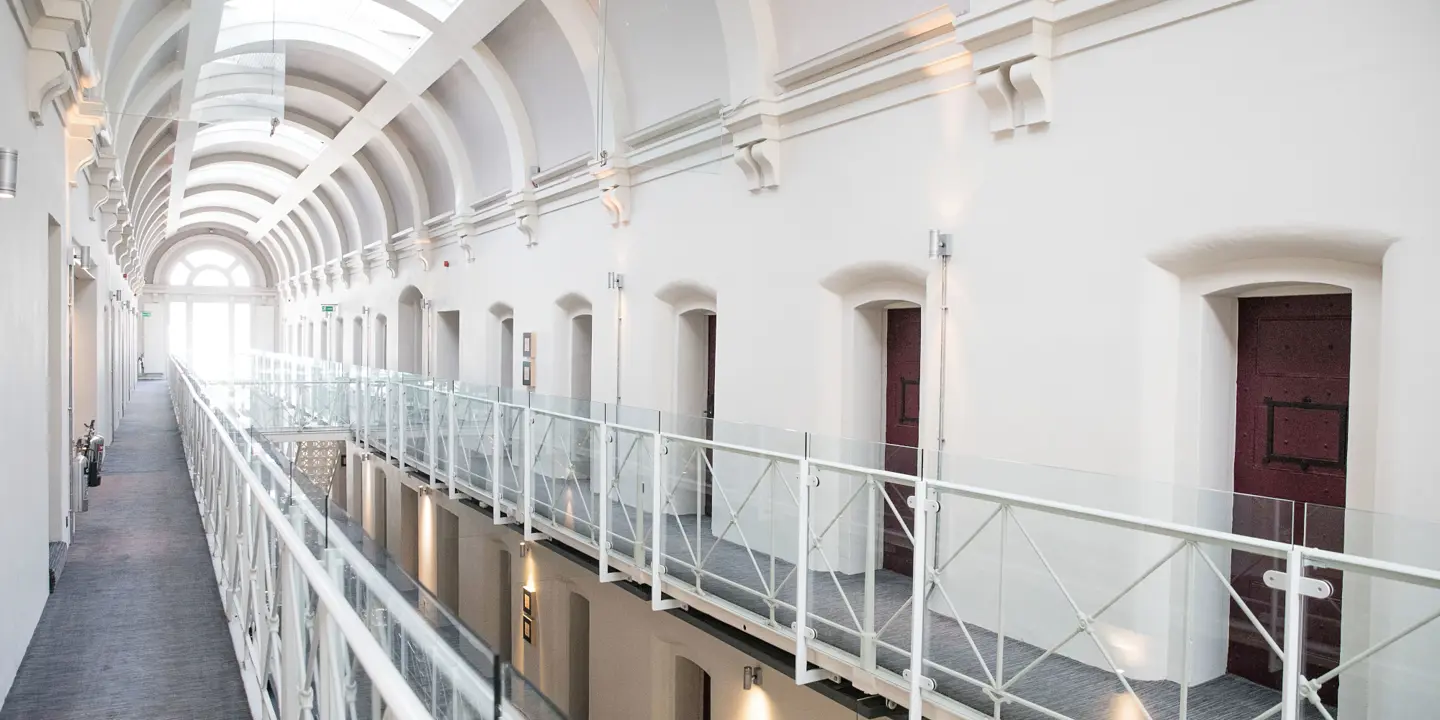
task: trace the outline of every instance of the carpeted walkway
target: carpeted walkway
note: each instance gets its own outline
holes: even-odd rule
[[[92,489],[90,511],[80,516],[65,567],[26,654],[13,687],[0,712],[0,720],[228,720],[250,717],[249,710],[182,452],[177,427],[164,381],[140,382],[131,409],[107,455],[102,486]]]

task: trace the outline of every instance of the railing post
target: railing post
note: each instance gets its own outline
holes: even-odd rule
[[[370,450],[370,437],[371,433],[370,424],[370,387],[367,368],[362,367],[360,376],[357,380],[357,385],[360,390],[360,399],[359,403],[360,411],[359,424],[357,428],[357,437],[361,439],[361,443],[367,452]]]
[[[651,566],[652,610],[659,611],[677,608],[682,604],[675,600],[664,600],[663,595],[663,580],[666,573],[664,562],[664,531],[667,524],[663,518],[664,496],[663,456],[666,451],[662,434],[657,429],[653,436],[652,475],[650,488],[652,519],[652,547]],[[643,550],[643,533],[635,541]]]
[[[884,491],[884,481],[871,475],[866,477],[867,493],[864,591],[860,661],[863,669],[873,672],[876,666],[876,619],[875,615],[876,581],[878,569],[877,554],[878,526],[883,526],[885,510],[879,506],[879,497]]]
[[[446,399],[447,407],[447,430],[446,459],[447,470],[446,477],[449,490],[449,497],[453,499],[459,495],[456,480],[458,475],[457,464],[458,441],[457,402],[455,385],[451,383]]]
[[[913,720],[923,720],[923,691],[927,686],[924,670],[924,640],[927,611],[925,600],[926,587],[930,571],[928,557],[928,516],[930,509],[930,490],[928,481],[921,472],[917,475],[915,496],[911,499],[914,509],[913,533],[914,539],[912,577],[912,611],[910,647],[910,667],[908,671],[910,686],[909,717]]]
[[[406,468],[407,439],[409,422],[408,410],[405,398],[406,394],[405,390],[406,386],[402,381],[396,385],[398,393],[397,401],[398,407],[397,417],[398,431],[398,455],[399,469],[403,472]]]
[[[430,480],[432,485],[439,482],[439,461],[437,456],[438,434],[438,420],[437,415],[438,397],[435,386],[436,380],[430,379],[426,402],[428,410],[427,423],[426,449]]]
[[[604,582],[612,582],[624,578],[623,573],[609,571],[610,542],[609,521],[610,512],[609,501],[609,493],[611,478],[609,436],[610,437],[609,423],[602,421],[598,429],[599,434],[598,443],[600,447],[599,471],[599,493],[596,505],[599,518],[599,535],[597,543],[599,554],[599,581]],[[594,473],[592,464],[592,478]]]
[[[282,544],[278,550],[279,569],[280,627],[280,639],[281,677],[278,690],[281,720],[301,720],[300,697],[303,674],[302,664],[304,659],[300,634],[303,630],[303,618],[299,610],[299,588],[293,561],[288,548]]]
[[[491,487],[493,520],[496,525],[502,524],[502,517],[501,504],[503,496],[503,485],[502,474],[505,463],[503,453],[503,407],[498,398],[492,402],[492,415],[491,419],[492,435],[492,455],[489,464]]]
[[[1287,556],[1284,636],[1283,640],[1282,699],[1281,720],[1298,720],[1301,700],[1300,687],[1300,671],[1303,666],[1303,630],[1304,598],[1302,587],[1305,565],[1303,548],[1297,546],[1290,549]]]
[[[522,506],[521,510],[523,522],[523,537],[527,540],[535,539],[532,533],[532,519],[534,504],[533,488],[534,468],[533,424],[534,420],[533,411],[527,399],[527,404],[524,409],[522,421],[524,426],[522,430],[524,456],[522,462],[524,476]]]
[[[797,534],[796,583],[796,618],[794,630],[796,635],[795,668],[796,683],[803,685],[823,678],[822,670],[809,670],[808,655],[808,642],[811,637],[811,632],[808,627],[808,610],[810,535],[811,491],[815,481],[811,476],[809,453],[809,436],[807,432],[805,443],[805,451],[800,460],[798,481],[799,499]]]
[[[395,414],[394,411],[396,385],[387,380],[386,385],[387,386],[384,424],[385,426],[384,437],[386,453],[388,457],[395,457],[391,421]]]

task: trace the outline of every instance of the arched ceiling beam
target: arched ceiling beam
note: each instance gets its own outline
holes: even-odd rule
[[[462,54],[461,59],[465,67],[489,99],[499,118],[509,151],[510,183],[512,191],[523,188],[530,180],[530,168],[538,165],[538,154],[533,127],[515,84],[491,50],[483,42],[479,42],[469,51]]]
[[[353,118],[364,105],[360,100],[340,89],[321,80],[302,76],[288,75],[286,91],[287,103],[293,103],[295,107],[311,108],[323,114],[344,116],[346,122]],[[379,211],[378,226],[366,236],[387,238],[398,232],[392,199],[387,183],[362,151],[354,155],[352,170],[368,179],[368,185],[362,182],[362,191],[370,191],[369,199]],[[310,122],[319,125],[321,121],[302,114],[296,109],[287,109],[287,119],[302,125]],[[326,125],[327,133],[332,138],[338,133],[338,129]],[[377,142],[388,142],[388,138],[382,135],[377,138]]]
[[[116,65],[109,67],[102,94],[104,101],[109,108],[123,112],[148,112],[149,106],[137,109],[130,106],[137,84],[142,81],[140,74],[173,37],[189,25],[191,18],[191,9],[187,0],[174,0],[163,8],[132,38],[123,39],[124,49]]]
[[[121,174],[123,188],[132,189],[149,168],[147,163],[152,162],[156,156],[149,151],[161,138],[171,132],[171,122],[159,119],[153,119],[141,126],[135,146],[141,149],[125,156]]]
[[[585,0],[542,0],[545,7],[556,21],[582,73],[589,93],[593,119],[599,118],[596,141],[596,152],[607,151],[612,155],[625,151],[622,138],[631,132],[626,93],[620,71],[620,65],[612,49],[602,41],[605,29],[594,8]],[[606,48],[604,68],[599,67],[602,47]]]
[[[438,101],[427,91],[418,97],[413,106],[435,135],[442,152],[442,160],[447,164],[452,184],[453,196],[445,199],[449,210],[462,209],[470,200],[477,199],[474,188],[474,176],[466,147],[449,115],[440,108]],[[438,211],[444,212],[447,208],[429,208],[430,212]],[[427,215],[426,219],[434,215]]]
[[[196,154],[195,163],[197,167],[208,166],[212,161],[235,162],[272,168],[291,178],[296,177],[300,172],[302,165],[288,162],[272,155],[259,152],[256,148],[247,147],[244,141],[232,143],[222,143]],[[300,248],[305,263],[311,263],[324,256],[322,240],[316,235],[297,235],[297,239],[307,244]],[[259,240],[252,235],[253,239]]]
[[[209,62],[216,48],[225,4],[221,2],[192,2],[182,78],[179,87],[177,141],[172,167],[172,195],[167,223],[173,233],[179,221],[178,216],[200,124],[192,119],[202,66]]]
[[[520,0],[462,0],[443,25],[420,45],[350,123],[337,136],[336,140],[306,171],[256,228],[254,238],[267,232],[328,177],[341,167],[346,158],[353,157],[456,63],[464,52],[471,50],[520,4]]]
[[[737,103],[747,98],[768,99],[777,96],[780,90],[774,79],[779,70],[778,49],[771,0],[714,0],[719,15],[722,35],[726,47],[730,97]]]
[[[178,83],[183,70],[179,63],[171,62],[146,80],[131,102],[133,113],[121,114],[115,133],[117,156],[127,157],[139,128],[147,118],[153,117],[164,118],[174,117],[167,107],[162,107],[162,102],[166,96]]]

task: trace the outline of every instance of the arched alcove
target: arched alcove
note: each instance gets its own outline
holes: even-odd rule
[[[397,369],[402,372],[420,374],[424,372],[424,311],[425,299],[420,290],[414,286],[408,286],[401,291],[398,299],[397,328],[398,351],[397,358]]]
[[[377,314],[374,319],[372,335],[373,343],[372,366],[383,371],[389,367],[388,354],[389,336],[388,317],[383,314]]]

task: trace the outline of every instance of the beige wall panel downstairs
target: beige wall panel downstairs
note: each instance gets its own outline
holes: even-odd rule
[[[723,642],[666,613],[652,612],[647,601],[617,586],[600,583],[592,572],[531,542],[522,558],[520,536],[512,527],[494,525],[492,518],[471,506],[447,499],[443,492],[420,493],[420,502],[457,515],[459,530],[459,615],[487,644],[498,642],[499,603],[509,603],[513,622],[512,662],[548,697],[564,708],[570,689],[570,594],[580,594],[590,603],[590,719],[595,720],[633,720],[637,718],[674,718],[675,658],[687,658],[705,670],[712,679],[713,717],[764,720],[840,720],[855,714],[766,666],[760,687],[743,690],[743,668],[761,664]],[[536,593],[535,643],[525,644],[520,633],[521,589],[528,587]],[[387,485],[404,485],[418,491],[424,483],[394,466],[372,463],[385,472]],[[501,597],[499,588],[507,584],[496,579],[502,551],[511,556],[510,598]],[[421,542],[420,569],[437,567],[436,558],[422,554],[426,544]]]

